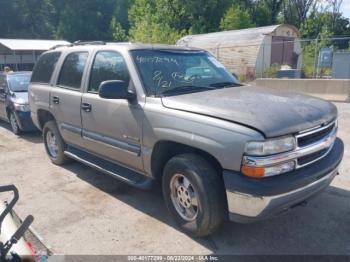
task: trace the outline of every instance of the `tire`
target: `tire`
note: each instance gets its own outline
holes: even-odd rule
[[[56,124],[55,121],[49,121],[47,122],[46,122],[43,128],[43,138],[45,146],[46,151],[49,157],[52,162],[53,163],[57,165],[63,165],[70,162],[72,160],[63,153],[66,149],[66,145],[62,137],[61,136]],[[51,138],[52,140],[49,139]]]
[[[163,196],[168,210],[182,230],[189,235],[196,237],[201,237],[209,235],[218,229],[226,218],[227,214],[227,208],[224,183],[222,179],[217,172],[208,162],[198,155],[192,154],[183,154],[174,157],[167,163],[164,169],[162,182]],[[188,208],[186,212],[184,212],[186,204]]]
[[[12,131],[15,135],[19,135],[21,134],[21,130],[19,126],[14,112],[10,111],[9,115],[9,119]]]

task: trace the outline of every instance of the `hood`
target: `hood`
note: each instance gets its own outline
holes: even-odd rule
[[[11,98],[12,102],[20,104],[26,104],[30,103],[28,101],[28,92],[12,92],[12,94]]]
[[[241,124],[250,127],[259,131],[267,137],[275,137],[289,134],[293,134],[334,120],[337,116],[337,108],[332,104],[324,100],[313,97],[300,94],[269,89],[260,87],[248,86],[241,86],[207,91],[168,97],[162,97],[162,102],[165,107],[214,117]]]

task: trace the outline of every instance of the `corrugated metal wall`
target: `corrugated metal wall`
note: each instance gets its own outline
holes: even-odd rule
[[[263,77],[264,73],[271,65],[271,54],[272,50],[271,37],[277,35],[296,38],[299,36],[299,32],[293,26],[285,25],[275,25],[266,27],[237,30],[189,36],[183,38],[178,41],[178,45],[201,48],[210,52],[223,64],[231,71],[242,77],[245,80],[251,80],[257,77]],[[300,48],[300,44],[296,44],[293,51],[298,51]],[[301,64],[298,60],[298,66]]]

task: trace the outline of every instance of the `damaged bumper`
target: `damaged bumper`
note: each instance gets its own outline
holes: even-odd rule
[[[224,171],[224,177],[230,220],[232,221],[245,223],[263,219],[280,214],[294,207],[302,204],[309,199],[326,188],[338,173],[338,168],[343,156],[344,148],[343,142],[339,139],[337,139],[330,153],[321,160],[308,166],[286,174],[275,177],[261,179],[249,178],[238,172]]]

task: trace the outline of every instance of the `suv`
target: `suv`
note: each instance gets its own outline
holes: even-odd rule
[[[60,47],[43,54],[35,67],[29,89],[31,115],[36,126],[42,130],[46,151],[53,164],[61,165],[66,163],[72,158],[139,188],[161,187],[167,208],[178,224],[185,232],[194,236],[204,236],[214,232],[226,218],[238,222],[248,222],[262,219],[281,213],[301,204],[327,187],[337,174],[344,150],[343,142],[337,137],[337,109],[333,104],[313,97],[243,85],[206,51],[173,46],[113,43],[80,43],[66,47]]]
[[[0,120],[8,121],[11,125],[12,131],[17,135],[24,131],[32,131],[36,130],[31,119],[29,106],[28,101],[28,87],[30,80],[31,76],[31,72],[11,72],[9,73],[0,73]]]

